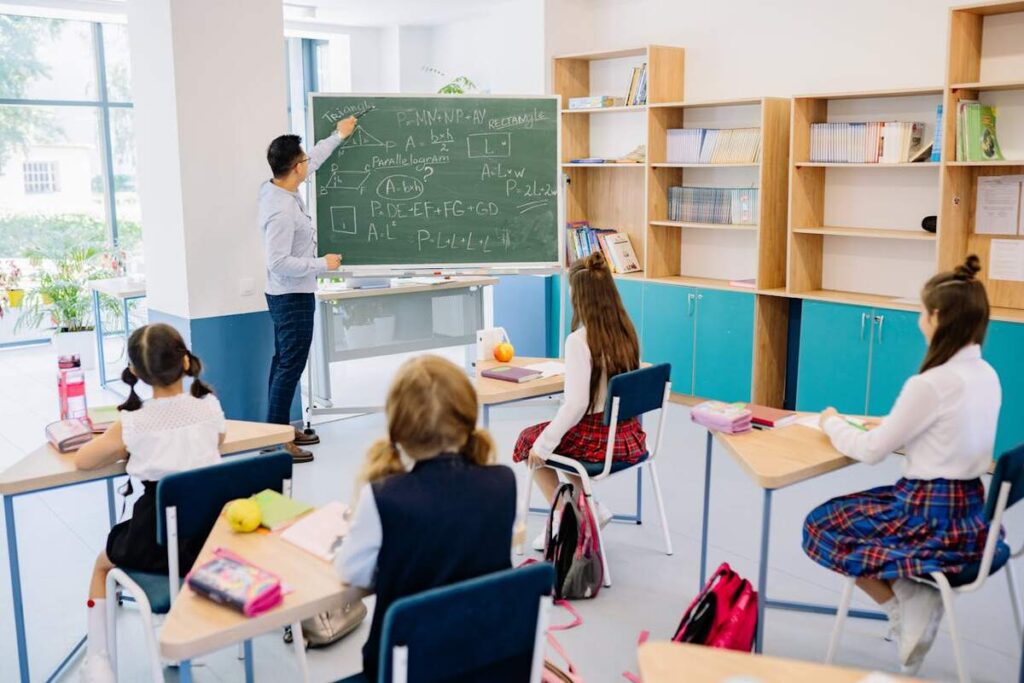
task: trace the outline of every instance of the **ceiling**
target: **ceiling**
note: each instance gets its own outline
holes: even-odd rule
[[[489,5],[501,4],[502,0],[283,0],[286,19],[311,20],[357,26],[414,25],[429,25],[445,23],[471,16],[485,15]]]

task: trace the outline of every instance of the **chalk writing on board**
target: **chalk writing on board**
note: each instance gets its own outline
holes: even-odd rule
[[[487,122],[489,130],[499,130],[518,127],[529,129],[533,128],[536,123],[543,121],[548,120],[547,113],[535,108],[530,112],[520,113],[491,119]]]
[[[331,206],[330,209],[332,232],[343,234],[347,234],[354,235],[358,234],[356,220],[356,210],[354,206]]]
[[[383,199],[400,200],[407,200],[416,199],[424,193],[424,183],[415,177],[402,174],[392,174],[381,180],[376,189],[376,194]]]
[[[330,189],[361,190],[371,174],[367,171],[345,171],[338,169],[337,164],[332,164],[330,178],[324,187]]]
[[[518,178],[523,178],[526,172],[526,167],[511,168],[503,166],[501,162],[490,164],[483,162],[481,169],[480,180],[486,180],[492,178],[499,178],[499,179],[511,177]]]
[[[486,120],[486,109],[472,109],[468,111],[461,108],[429,108],[427,109],[408,109],[395,112],[396,121],[399,127],[431,127],[437,125],[483,125]]]
[[[369,163],[364,166],[364,170],[369,171],[381,169],[420,167],[427,165],[442,165],[450,163],[450,157],[445,154],[428,154],[424,155],[397,153],[390,157],[372,156]]]
[[[495,157],[511,157],[511,137],[509,133],[474,133],[467,136],[468,158]]]
[[[340,153],[344,153],[346,149],[365,147],[393,147],[394,143],[385,143],[366,131],[361,127],[357,127],[350,137],[340,149]]]

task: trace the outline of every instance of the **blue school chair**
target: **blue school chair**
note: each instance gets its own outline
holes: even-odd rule
[[[247,497],[269,488],[283,493],[289,488],[292,474],[292,459],[288,452],[247,458],[235,457],[218,464],[166,476],[157,483],[157,543],[167,548],[169,575],[134,571],[115,568],[108,572],[106,580],[108,645],[112,666],[117,671],[116,646],[116,595],[119,588],[133,598],[138,606],[144,627],[153,682],[165,681],[152,616],[167,614],[183,583],[179,576],[178,539],[209,533],[225,505],[231,500]],[[300,637],[296,649],[304,671],[305,651]]]
[[[537,563],[520,568],[502,571],[402,598],[391,605],[384,617],[381,639],[378,682],[386,683],[425,683],[454,680],[539,683],[544,659],[544,643],[555,573],[551,564]],[[359,673],[337,683],[366,683],[368,679]]]
[[[989,530],[981,560],[958,573],[948,574],[933,571],[928,577],[914,577],[915,581],[936,586],[941,593],[944,609],[947,616],[960,683],[969,683],[970,679],[962,650],[954,612],[954,598],[956,594],[973,592],[981,588],[989,576],[996,573],[1005,565],[1010,601],[1019,642],[1024,635],[1022,628],[1022,612],[1017,582],[1011,560],[1024,553],[1024,547],[1012,553],[1007,545],[998,539],[1005,511],[1024,498],[1024,445],[1020,445],[998,458],[986,500],[985,515],[989,522]],[[847,577],[845,583],[825,663],[831,664],[836,654],[855,585],[855,577]]]
[[[666,554],[672,555],[673,551],[655,463],[655,456],[660,450],[664,431],[666,410],[670,395],[670,364],[666,363],[643,368],[614,376],[609,382],[604,410],[604,425],[608,427],[608,439],[604,463],[589,463],[556,454],[547,458],[542,466],[577,475],[581,479],[587,501],[597,519],[593,505],[592,483],[640,467],[645,467],[649,470],[661,522]],[[637,463],[631,464],[612,461],[617,426],[620,421],[640,416],[657,410],[661,410],[653,442],[653,449],[648,441],[648,450]],[[597,534],[603,564],[605,587],[611,587],[611,578],[603,535],[598,524]],[[529,508],[533,480],[530,475],[519,518],[525,521]],[[517,548],[517,553],[522,554],[521,543]]]

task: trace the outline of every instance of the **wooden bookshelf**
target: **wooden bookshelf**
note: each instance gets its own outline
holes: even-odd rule
[[[856,291],[834,291],[825,288],[827,260],[826,251],[827,240],[838,238],[865,241],[857,250],[861,253],[877,250],[880,263],[890,257],[881,240],[894,240],[921,245],[906,248],[931,250],[923,257],[933,261],[938,238],[914,225],[901,225],[902,221],[880,227],[828,226],[826,217],[829,212],[828,175],[838,169],[855,176],[842,176],[846,184],[847,178],[864,179],[870,189],[879,183],[870,184],[874,171],[883,169],[896,173],[924,169],[939,170],[934,180],[937,191],[942,167],[942,162],[864,163],[815,162],[810,160],[811,124],[831,122],[830,109],[835,101],[864,100],[866,106],[859,106],[860,110],[872,108],[872,101],[906,98],[917,107],[923,104],[921,98],[934,99],[934,105],[942,101],[943,89],[935,87],[835,93],[800,96],[794,99],[792,111],[789,223],[786,292],[791,296],[849,303],[880,305],[899,297]],[[836,104],[840,112],[838,120],[846,123],[851,118]],[[862,120],[885,120],[883,112],[874,118],[867,113]],[[928,186],[931,176],[911,176]],[[938,214],[938,205],[929,208],[929,214]],[[928,116],[934,120],[934,106]]]
[[[622,106],[600,107],[572,109],[561,109],[561,113],[573,115],[582,114],[607,113],[642,112],[646,111],[647,105],[630,105],[628,106]]]
[[[1024,80],[986,80],[983,76],[983,54],[985,42],[985,17],[1003,14],[1019,14],[1024,21],[1024,2],[1009,2],[1001,1],[950,8],[944,105],[943,130],[943,148],[937,263],[938,269],[949,269],[961,263],[968,254],[978,254],[982,264],[981,278],[985,283],[995,318],[1022,321],[1013,312],[1024,308],[1024,282],[988,279],[988,270],[992,239],[1013,239],[1013,236],[975,234],[975,220],[977,183],[980,177],[1024,174],[1024,160],[984,161],[963,161],[956,159],[956,113],[958,103],[965,99],[979,99],[980,93],[1024,90]],[[1024,130],[1012,129],[1013,136],[1008,134],[1013,119],[998,119],[997,135],[1002,142],[1008,137],[1024,137]],[[1024,28],[1016,41],[1001,43],[1003,51],[1011,43],[1020,54],[1016,55],[1000,54],[1000,59],[1024,55]],[[1024,27],[1023,20],[1016,26]]]
[[[693,222],[671,221],[650,221],[650,225],[655,226],[695,229],[737,231],[757,231],[759,226],[748,224],[726,224],[704,223]]]

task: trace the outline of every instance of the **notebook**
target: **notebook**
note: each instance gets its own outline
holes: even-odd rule
[[[49,443],[61,453],[67,453],[76,450],[93,438],[93,431],[85,422],[75,419],[68,419],[51,423],[45,427],[45,434]]]
[[[493,368],[487,369],[482,371],[482,376],[488,378],[517,383],[521,383],[537,379],[542,377],[544,373],[524,367],[508,366],[498,366]]]
[[[750,403],[746,408],[752,412],[751,420],[754,425],[767,428],[773,428],[782,427],[796,422],[798,416],[796,412],[773,408],[766,406]]]
[[[214,553],[214,557],[191,571],[185,580],[193,591],[213,601],[229,607],[249,617],[258,615],[278,605],[283,599],[282,587],[279,577],[251,564],[236,554],[220,547]]]
[[[281,535],[282,539],[325,561],[333,561],[338,541],[346,536],[350,526],[346,514],[347,508],[341,503],[335,501],[322,506],[291,525]]]
[[[273,531],[313,509],[310,505],[285,496],[271,489],[266,489],[252,496],[259,507],[261,512],[261,525]]]
[[[691,408],[691,420],[711,430],[729,434],[734,434],[751,430],[751,412],[741,403],[725,403],[717,401],[706,401]]]
[[[88,410],[88,416],[91,423],[93,433],[100,434],[106,431],[118,419],[119,413],[116,405],[110,405],[108,406],[90,407]]]

